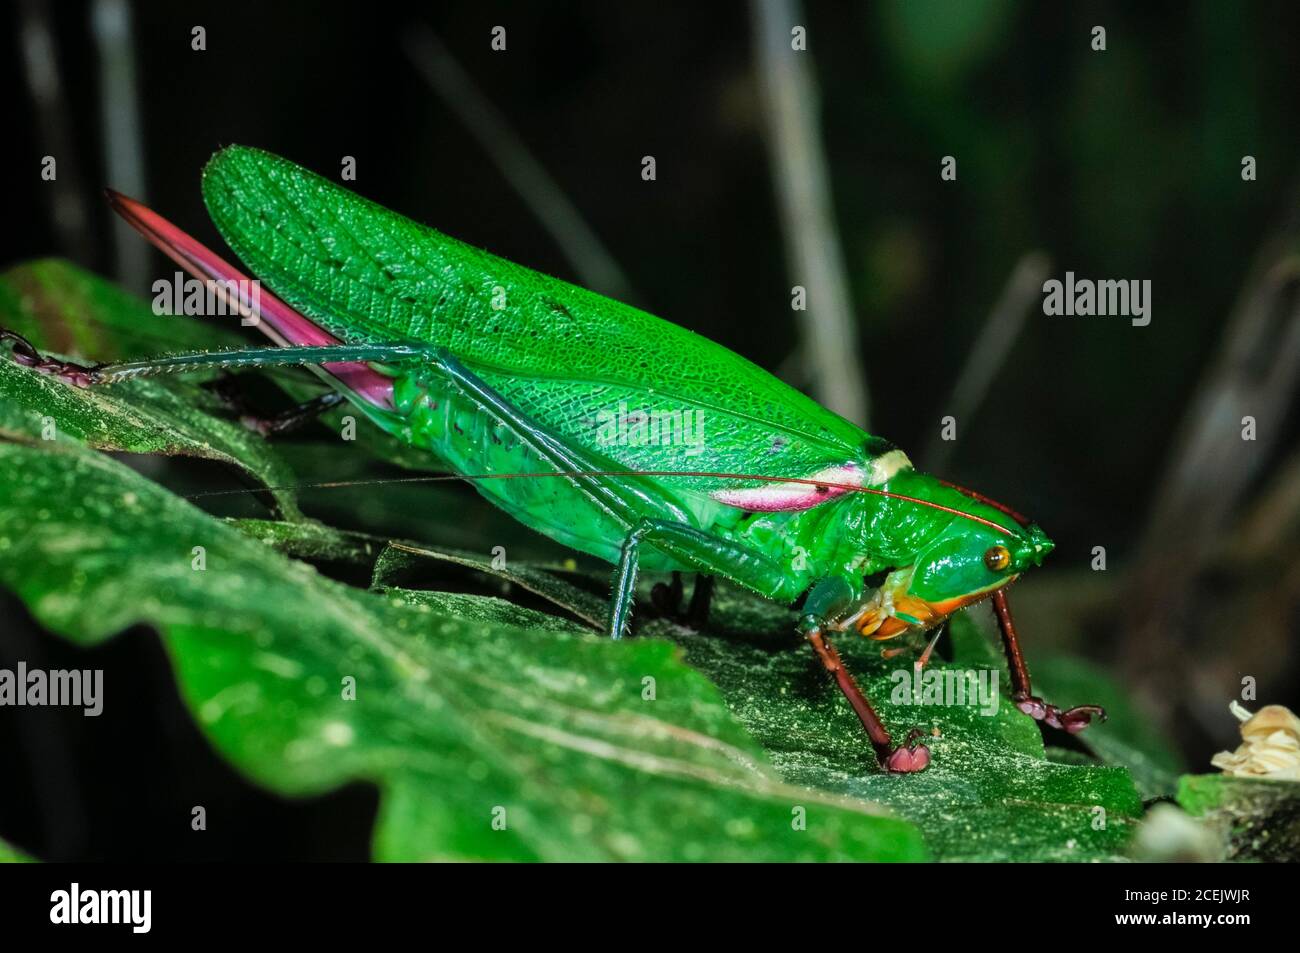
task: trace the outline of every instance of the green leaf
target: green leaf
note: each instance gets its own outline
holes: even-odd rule
[[[995,51],[1008,35],[1006,27],[1016,8],[1012,0],[965,0],[957,4],[945,0],[893,0],[879,7],[879,28],[872,33],[883,38],[892,52],[900,70],[913,82],[919,85],[953,86],[970,70]]]
[[[791,785],[780,778],[707,680],[681,663],[677,649],[660,639],[613,642],[560,629],[518,628],[539,620],[494,602],[480,603],[478,614],[452,616],[408,593],[381,595],[346,587],[194,508],[110,458],[65,444],[44,449],[0,443],[0,467],[16,476],[0,509],[0,581],[19,596],[43,625],[82,644],[94,644],[135,623],[148,623],[160,630],[185,701],[217,748],[249,777],[285,795],[319,793],[356,779],[369,779],[382,790],[374,856],[384,859],[918,860],[927,855],[916,829],[859,799]],[[204,547],[205,570],[192,569],[194,546]],[[357,698],[345,701],[339,689],[354,677]],[[654,685],[654,701],[642,698],[647,684]]]
[[[1125,767],[1103,767],[1085,754],[1070,753],[1070,763],[1047,758],[1038,725],[1018,712],[1009,700],[1008,677],[999,654],[966,614],[952,624],[953,660],[930,665],[935,671],[998,671],[1001,693],[995,716],[983,715],[977,705],[933,708],[891,704],[892,674],[911,662],[889,664],[852,640],[839,647],[887,723],[902,735],[913,726],[940,728],[941,738],[926,737],[936,757],[928,772],[904,779],[879,773],[859,724],[808,652],[794,637],[794,613],[721,585],[706,633],[692,633],[664,619],[643,618],[640,633],[672,639],[686,650],[687,660],[717,684],[741,721],[752,731],[786,779],[881,802],[918,824],[937,858],[969,860],[1121,860],[1142,806],[1139,792]],[[376,564],[375,578],[380,581],[409,566],[409,558],[450,559],[511,581],[527,578],[529,589],[574,614],[595,613],[603,603],[549,568],[516,564],[496,568],[486,559],[400,544],[385,551]],[[1129,708],[1116,703],[1121,740],[1140,733]],[[1102,742],[1097,747],[1141,764],[1140,748]],[[1085,685],[1069,684],[1068,690],[1102,687],[1102,701],[1118,702],[1114,687],[1094,678]],[[655,581],[647,578],[640,589],[646,597]]]
[[[321,523],[313,521],[290,522],[260,519],[229,519],[227,523],[246,535],[284,554],[305,560],[347,562],[370,567],[387,545],[386,541],[354,533],[343,533]]]
[[[884,803],[919,826],[937,860],[1122,860],[1143,801],[1126,768],[1103,766],[1081,753],[1074,764],[1047,759],[1037,723],[1019,713],[1009,700],[1008,678],[1000,655],[967,614],[952,623],[952,661],[930,663],[937,671],[998,671],[1001,692],[995,715],[984,715],[978,705],[934,707],[892,704],[893,672],[911,668],[911,660],[887,663],[869,646],[844,636],[838,646],[886,722],[901,738],[911,727],[939,728],[940,738],[926,737],[935,758],[924,774],[902,777],[881,774],[859,723],[808,651],[794,636],[795,613],[720,584],[706,633],[695,633],[646,613],[648,599],[642,597],[640,634],[672,639],[685,649],[687,661],[718,685],[733,711],[761,743],[786,780]],[[591,611],[589,594],[547,568],[514,564],[496,569],[486,560],[456,553],[454,559],[474,565],[480,572],[514,580],[527,576],[531,590],[570,612]],[[388,578],[414,547],[387,550],[376,565],[376,579]],[[453,558],[423,547],[423,559]],[[647,597],[655,580],[646,578],[640,592]],[[591,582],[602,587],[608,583],[597,575]]]
[[[504,561],[497,564],[474,553],[445,549],[441,550],[408,542],[394,541],[381,555],[374,568],[373,585],[382,586],[423,559],[459,565],[504,580],[567,610],[597,630],[604,629],[608,602],[578,587],[548,569],[527,564]]]
[[[0,839],[0,863],[33,863],[33,859],[4,841]]]
[[[106,450],[189,456],[216,460],[242,470],[267,487],[293,483],[293,472],[278,459],[265,440],[236,422],[222,418],[220,401],[197,383],[196,376],[141,379],[99,388],[78,388],[15,364],[7,354],[0,356],[0,437],[27,442],[71,441]],[[40,349],[92,362],[230,345],[233,339],[195,318],[156,316],[148,307],[98,278],[61,261],[44,261],[12,268],[0,277],[0,325],[22,333]],[[301,516],[290,492],[273,491],[281,512],[290,519]],[[170,343],[163,343],[172,331],[178,332]]]
[[[214,319],[188,316],[155,315],[148,305],[99,277],[64,260],[44,259],[13,266],[0,274],[0,313],[4,327],[17,331],[38,346],[84,361],[116,361],[184,351],[236,347],[246,342],[239,335],[214,323]]]
[[[1190,814],[1204,819],[1223,841],[1228,859],[1242,861],[1289,862],[1300,856],[1300,782],[1235,777],[1224,774],[1184,775],[1179,781],[1176,801]]]
[[[1153,721],[1142,714],[1116,682],[1099,669],[1078,658],[1044,656],[1033,660],[1034,685],[1047,701],[1063,706],[1083,702],[1102,705],[1109,716],[1105,723],[1095,723],[1077,737],[1077,741],[1105,763],[1121,765],[1129,769],[1139,790],[1146,799],[1174,795],[1183,765],[1172,745],[1155,726]]]
[[[708,635],[679,633],[675,638],[687,651],[687,660],[718,684],[739,718],[760,741],[785,779],[884,803],[920,827],[936,859],[990,861],[1120,860],[1143,805],[1128,771],[1119,767],[1068,765],[1047,761],[1038,727],[1010,704],[1006,674],[993,647],[965,613],[952,621],[953,662],[932,661],[930,667],[940,672],[1000,671],[1001,696],[995,714],[984,714],[979,704],[927,706],[893,703],[897,671],[911,669],[911,660],[886,662],[873,645],[843,637],[836,645],[893,734],[900,739],[914,726],[923,729],[934,758],[928,771],[901,777],[879,772],[857,719],[804,647],[791,644],[792,616],[733,592],[720,601]],[[757,621],[765,611],[769,622]]]
[[[389,588],[381,591],[409,605],[424,606],[455,617],[464,622],[507,626],[566,633],[581,632],[571,622],[543,612],[519,606],[499,598],[457,593]]]

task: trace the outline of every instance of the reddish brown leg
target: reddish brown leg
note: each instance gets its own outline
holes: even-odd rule
[[[0,328],[0,342],[12,341],[12,358],[16,363],[33,369],[41,373],[57,377],[79,387],[88,387],[95,382],[95,368],[44,356],[24,337],[11,330]]]
[[[921,732],[915,730],[910,733],[904,745],[894,748],[891,737],[869,702],[845,667],[832,643],[817,628],[807,633],[807,637],[823,666],[835,679],[838,686],[854,710],[868,734],[881,766],[889,771],[900,773],[922,771],[929,765],[930,755],[928,747],[915,741]]]
[[[1033,695],[1029,671],[1025,662],[1005,592],[999,589],[991,598],[1002,639],[1012,682],[1012,698],[1019,710],[1037,720],[1072,734],[1080,732],[1090,724],[1094,715],[1105,722],[1107,716],[1104,708],[1094,705],[1079,706],[1064,711]]]

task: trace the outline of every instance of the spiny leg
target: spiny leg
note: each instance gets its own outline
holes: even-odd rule
[[[317,365],[356,361],[399,361],[421,356],[424,351],[416,345],[342,345],[239,349],[199,352],[132,361],[87,366],[42,355],[30,342],[15,332],[0,328],[0,341],[13,341],[12,353],[15,362],[80,387],[104,385],[128,379],[212,368],[226,369],[252,367]],[[241,424],[265,436],[278,435],[292,431],[347,400],[343,394],[329,391],[276,415],[267,417],[241,413]]]
[[[818,628],[813,628],[806,636],[826,671],[834,677],[839,688],[852,707],[869,736],[881,767],[891,772],[908,773],[924,770],[930,762],[929,748],[917,740],[923,733],[917,728],[910,730],[903,745],[894,748],[891,736],[868,700],[842,662],[835,647]]]
[[[1012,698],[1018,709],[1036,720],[1073,734],[1086,729],[1095,715],[1105,722],[1107,716],[1104,708],[1094,705],[1079,706],[1063,711],[1033,694],[1029,670],[1025,662],[1005,592],[1000,590],[993,594],[992,601],[1003,643],[1012,682]]]
[[[0,328],[0,341],[12,340],[14,361],[39,372],[59,377],[74,385],[84,387],[109,384],[141,377],[181,373],[212,368],[229,369],[250,367],[313,366],[362,362],[399,363],[427,359],[434,349],[430,345],[408,344],[382,344],[273,347],[229,349],[160,356],[155,358],[86,366],[41,355],[32,344],[16,332]]]
[[[834,679],[868,734],[881,767],[891,772],[906,773],[924,770],[930,762],[930,752],[927,746],[916,742],[923,732],[914,728],[909,732],[903,745],[894,747],[890,734],[868,700],[844,665],[836,649],[823,632],[829,620],[838,617],[854,600],[853,588],[843,579],[831,578],[818,583],[809,595],[799,627],[808,640],[822,665]]]
[[[614,573],[607,631],[610,637],[615,640],[621,639],[630,629],[630,618],[635,595],[635,584],[639,569],[639,550],[640,542],[648,532],[648,526],[639,525],[626,538],[622,546],[619,560]]]
[[[428,357],[429,346],[405,344],[341,344],[337,345],[248,348],[188,353],[133,361],[97,365],[90,369],[92,384],[105,384],[139,377],[178,373],[210,368],[232,369],[250,367],[301,366],[362,362],[396,363],[417,361]]]

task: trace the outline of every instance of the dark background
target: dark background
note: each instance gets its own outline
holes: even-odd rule
[[[820,126],[857,332],[856,360],[872,397],[871,428],[907,449],[922,466],[958,380],[1016,263],[1033,250],[1050,255],[1053,276],[1152,280],[1153,323],[1136,329],[1125,319],[1045,317],[1035,297],[986,398],[964,416],[941,474],[1029,512],[1059,544],[1048,566],[1016,590],[1022,625],[1030,644],[1079,652],[1114,670],[1199,768],[1235,735],[1225,707],[1245,675],[1259,679],[1259,701],[1295,704],[1300,478],[1293,374],[1272,374],[1296,317],[1294,287],[1279,288],[1256,326],[1230,320],[1245,289],[1296,249],[1300,7],[1290,3],[908,3],[808,3],[802,16],[821,99]],[[345,154],[357,158],[356,191],[448,233],[540,270],[578,280],[558,245],[403,51],[402,37],[430,26],[619,262],[638,305],[717,340],[804,386],[816,372],[800,362],[785,253],[746,4],[389,4],[132,3],[144,200],[205,242],[221,247],[199,199],[198,172],[211,153],[229,142],[260,146],[331,177]],[[133,666],[142,694],[88,726],[79,715],[46,711],[0,716],[0,834],[43,857],[363,856],[374,793],[359,787],[319,801],[290,805],[246,787],[210,753],[175,698],[157,642],[144,630],[86,656],[32,634],[13,611],[0,625],[0,664]],[[100,189],[106,184],[103,81],[90,4],[22,2],[3,10],[6,193],[0,265],[55,254],[111,276],[121,271]],[[219,788],[241,827],[214,839],[155,833],[147,818],[188,810],[192,791]],[[20,42],[25,25],[45,19],[52,33],[61,95],[51,107],[36,100]],[[51,153],[86,226],[59,228],[39,160]],[[1240,413],[1257,414],[1260,439],[1240,440]],[[508,52],[490,50],[490,29],[507,26]],[[958,158],[958,181],[940,181],[942,156]],[[1219,395],[1230,412],[1218,421],[1199,411]],[[656,156],[658,181],[641,181],[640,158]],[[1241,181],[1241,156],[1256,156],[1258,180]],[[1092,547],[1107,548],[1107,572],[1090,571]],[[1095,24],[1107,27],[1107,51],[1089,48]],[[173,271],[150,251],[148,281]],[[192,26],[206,27],[207,51],[191,50]]]

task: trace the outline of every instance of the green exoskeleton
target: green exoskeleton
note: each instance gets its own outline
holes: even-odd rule
[[[233,146],[216,154],[203,173],[203,197],[222,236],[265,286],[256,305],[258,327],[280,346],[87,367],[45,358],[9,331],[17,361],[83,386],[201,367],[310,366],[379,427],[432,455],[521,522],[563,544],[615,564],[608,633],[618,639],[628,630],[639,569],[689,571],[725,579],[785,605],[801,602],[799,629],[856,710],[884,767],[899,772],[924,769],[931,755],[912,735],[898,747],[841,663],[828,635],[849,630],[879,640],[932,629],[961,607],[992,596],[1012,675],[1014,702],[1031,717],[1076,732],[1102,711],[1090,705],[1062,712],[1033,695],[1003,590],[1027,569],[1040,564],[1053,545],[1042,530],[987,499],[916,471],[902,451],[827,410],[762,369],[707,339],[636,309],[480,251],[382,208],[283,159],[258,150]],[[110,192],[114,207],[167,254],[197,277],[236,286],[240,272],[143,205]]]

